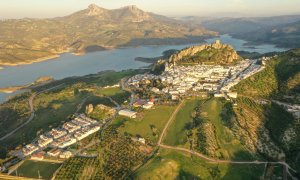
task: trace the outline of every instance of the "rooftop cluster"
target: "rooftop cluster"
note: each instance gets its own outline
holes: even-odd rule
[[[57,149],[57,148],[62,149],[67,147],[100,130],[102,124],[88,117],[83,114],[81,114],[77,116],[76,115],[75,119],[65,123],[60,127],[56,128],[54,128],[50,131],[41,135],[35,140],[31,143],[27,145],[23,148],[22,152],[24,156],[28,156],[36,152],[41,151],[48,147],[52,148]]]
[[[265,67],[257,64],[258,60],[242,60],[238,64],[229,66],[211,65],[204,65],[182,66],[176,66],[168,67],[167,65],[165,71],[160,75],[144,74],[131,77],[127,82],[128,86],[139,88],[141,82],[145,82],[155,80],[159,80],[166,86],[160,89],[156,87],[152,87],[151,91],[155,93],[161,93],[170,94],[172,97],[172,99],[176,99],[181,96],[185,95],[191,91],[206,91],[213,94],[227,94],[232,95],[232,92],[230,92],[230,88],[237,84],[242,80],[247,78],[252,75],[264,69]]]

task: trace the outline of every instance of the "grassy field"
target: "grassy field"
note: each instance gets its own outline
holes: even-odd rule
[[[221,115],[222,110],[223,106],[223,102],[219,99],[215,98],[212,98],[201,105],[201,110],[205,116],[206,117],[201,117],[207,119],[214,125],[216,137],[220,148],[217,153],[221,156],[226,159],[244,159],[248,160],[253,158],[252,157],[243,146],[238,139],[234,137],[233,133],[225,126],[225,122],[222,120]]]
[[[185,144],[187,140],[186,131],[185,127],[186,123],[191,122],[192,120],[191,114],[198,105],[199,105],[200,101],[201,100],[195,99],[190,99],[192,100],[187,100],[181,110],[177,113],[176,117],[169,128],[166,134],[164,141],[165,144],[175,146],[179,145],[183,145]]]
[[[119,88],[121,87],[113,87],[111,88],[102,88],[97,91],[96,92],[100,94],[102,94],[108,96],[112,96],[118,93],[122,92],[123,91]]]
[[[239,179],[247,180],[254,179],[259,179],[263,174],[264,169],[264,165],[244,165],[222,164],[217,164],[209,163],[197,157],[191,156],[189,154],[178,152],[171,150],[160,150],[159,154],[151,160],[144,166],[137,171],[134,175],[135,179],[171,179],[224,179],[232,180]]]
[[[51,179],[51,178],[54,173],[61,165],[60,163],[53,163],[37,161],[26,160],[21,166],[17,169],[17,175],[19,176],[31,178],[39,178],[39,174],[40,174],[40,178],[45,179]],[[13,172],[13,176],[14,174],[15,176],[16,172]]]
[[[145,138],[146,138],[154,142],[156,142],[165,124],[175,109],[175,106],[156,106],[154,110],[145,110],[142,118],[132,119],[125,121],[123,125],[120,127],[120,131],[125,133],[125,132],[133,135],[137,135],[138,134]],[[153,136],[153,132],[155,132],[157,136]],[[118,118],[118,122],[120,121]]]

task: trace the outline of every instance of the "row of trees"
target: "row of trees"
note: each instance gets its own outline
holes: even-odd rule
[[[97,147],[98,156],[96,158],[76,157],[72,158],[65,163],[60,170],[55,179],[123,179],[129,175],[134,167],[142,163],[146,156],[139,148],[139,144],[133,142],[129,136],[125,136],[120,134],[115,127],[109,126],[103,133],[99,132],[95,138],[101,139],[101,141]]]

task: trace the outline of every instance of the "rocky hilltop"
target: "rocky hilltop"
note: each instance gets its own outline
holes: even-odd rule
[[[216,35],[216,33],[205,29],[200,26],[187,23],[163,16],[144,11],[134,6],[128,6],[117,9],[106,9],[93,4],[87,8],[67,16],[49,19],[27,19],[6,20],[0,21],[0,65],[13,65],[30,63],[52,58],[64,52],[71,52],[75,54],[82,54],[87,52],[127,46],[151,45],[172,44],[179,44],[195,42],[201,42],[206,37]]]
[[[216,64],[225,65],[234,63],[240,59],[242,59],[241,58],[234,49],[233,47],[227,44],[222,44],[218,39],[215,43],[196,46],[190,47],[182,50],[175,54],[170,57],[169,62],[169,63],[174,64],[194,64],[205,63],[212,64],[210,63]]]

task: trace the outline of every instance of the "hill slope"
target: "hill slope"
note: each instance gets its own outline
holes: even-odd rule
[[[300,148],[300,134],[299,136],[300,127],[299,120],[297,120],[297,115],[289,112],[283,106],[278,104],[278,102],[287,103],[296,106],[300,104],[300,93],[299,89],[300,85],[300,49],[296,49],[281,54],[268,61],[265,69],[249,78],[242,81],[232,89],[239,92],[239,97],[237,100],[237,105],[226,110],[228,116],[230,114],[229,123],[231,128],[235,130],[237,136],[244,140],[248,147],[274,159],[284,159],[296,169],[300,169],[300,162],[298,157]]]
[[[300,19],[299,21],[287,24],[263,28],[250,32],[243,34],[239,34],[235,37],[240,38],[254,42],[261,43],[270,43],[278,45],[276,46],[285,47],[296,48],[300,47]]]
[[[195,18],[189,21],[192,22],[198,22],[198,24],[202,24],[205,28],[219,32],[223,34],[229,34],[234,37],[242,39],[255,43],[268,43],[275,44],[278,46],[288,48],[296,48],[300,46],[299,41],[300,35],[299,37],[300,28],[299,30],[300,22],[300,15],[294,15],[292,16],[287,16],[265,17],[241,18],[227,18],[213,19],[203,20]]]
[[[102,50],[108,48],[113,48],[123,46],[129,46],[151,44],[156,45],[163,44],[184,43],[202,41],[204,36],[216,35],[216,33],[206,30],[198,25],[196,26],[151,13],[145,12],[134,6],[129,6],[118,9],[110,10],[102,8],[92,4],[86,9],[79,11],[68,16],[50,19],[30,19],[10,20],[0,21],[0,65],[6,65],[30,62],[34,60],[41,59],[56,55],[65,52],[83,53],[89,51]]]

